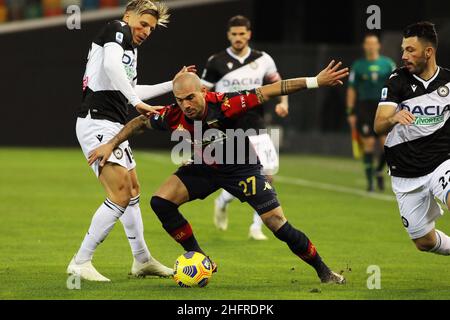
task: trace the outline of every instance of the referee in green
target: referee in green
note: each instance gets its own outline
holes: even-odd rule
[[[381,92],[385,82],[396,67],[394,62],[390,58],[380,55],[380,49],[381,47],[378,35],[374,33],[369,33],[364,36],[363,46],[365,57],[357,60],[352,65],[349,78],[346,101],[348,120],[350,126],[352,130],[357,130],[362,141],[364,154],[363,159],[367,183],[367,191],[371,192],[374,191],[373,178],[376,176],[377,186],[380,191],[384,190],[383,168],[385,163],[384,151],[383,150],[385,136],[377,136],[373,127],[377,106],[381,96]],[[377,165],[374,171],[373,159],[376,149],[378,140],[379,156]]]

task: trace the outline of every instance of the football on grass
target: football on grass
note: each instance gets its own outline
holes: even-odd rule
[[[175,263],[174,270],[174,275],[173,277],[177,284],[182,287],[205,287],[208,283],[212,275],[212,267],[211,262],[208,257],[198,252],[190,251],[178,257]]]

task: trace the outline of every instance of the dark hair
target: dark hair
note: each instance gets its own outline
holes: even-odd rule
[[[368,31],[370,32],[365,33],[363,39],[363,41],[367,39],[365,38],[371,37],[375,37],[379,40],[377,41],[380,41],[380,35],[377,33],[373,31]]]
[[[419,39],[424,40],[432,44],[432,46],[436,49],[438,45],[438,39],[436,30],[434,24],[430,22],[426,21],[415,23],[410,25],[404,29],[403,36],[405,38],[413,37],[417,36]]]
[[[250,20],[246,17],[241,15],[236,15],[229,19],[227,26],[228,31],[231,27],[245,27],[249,30],[251,30],[251,24]]]

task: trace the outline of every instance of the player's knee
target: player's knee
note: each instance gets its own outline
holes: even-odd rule
[[[158,196],[152,196],[151,200],[150,201],[150,205],[152,209],[157,215],[159,217],[173,211],[173,210],[177,210],[177,205],[165,199]]]
[[[283,225],[284,225],[287,220],[286,219],[282,214],[275,212],[276,213],[269,212],[262,215],[261,214],[261,218],[264,223],[272,232],[276,232]]]
[[[427,239],[419,239],[414,241],[415,244],[417,249],[420,251],[427,252],[433,249],[435,246],[436,245],[434,241]]]
[[[117,188],[117,189],[112,192],[112,195],[110,195],[111,200],[124,208],[127,207],[132,197],[131,187],[126,183],[121,183]]]
[[[138,196],[140,193],[140,184],[137,182],[136,182],[132,185],[131,190],[131,196],[134,197]]]

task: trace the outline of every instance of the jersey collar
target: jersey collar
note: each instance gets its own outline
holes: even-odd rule
[[[414,78],[419,81],[424,85],[425,89],[427,89],[427,88],[431,82],[435,80],[438,75],[440,71],[440,67],[438,66],[436,71],[435,73],[429,80],[425,80],[414,74],[413,75]]]
[[[248,53],[244,56],[241,57],[234,54],[230,47],[229,46],[226,50],[229,55],[240,62],[242,64],[244,63],[246,59],[250,56],[252,49],[249,47]]]

